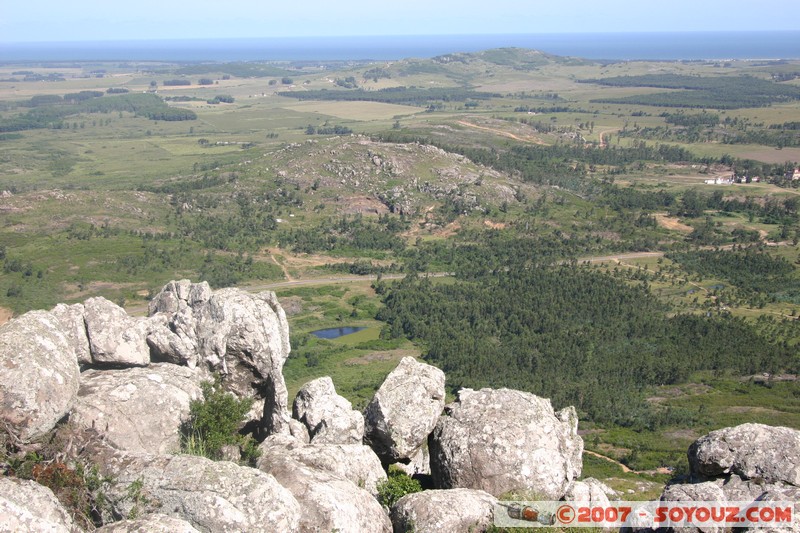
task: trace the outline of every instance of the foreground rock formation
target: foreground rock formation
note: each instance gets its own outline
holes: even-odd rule
[[[211,290],[207,284],[182,280],[168,283],[151,302],[147,319],[130,317],[118,306],[101,298],[26,314],[0,327],[0,436],[21,454],[58,443],[56,465],[84,464],[102,485],[105,503],[92,517],[100,531],[257,532],[327,531],[362,532],[416,531],[441,533],[484,530],[492,526],[497,498],[507,495],[573,500],[604,505],[614,492],[594,479],[579,480],[583,442],[577,434],[577,415],[571,407],[554,412],[549,400],[509,389],[460,390],[457,401],[445,406],[445,375],[437,368],[405,357],[380,387],[362,415],[337,393],[330,378],[317,378],[300,389],[290,416],[282,369],[290,350],[287,319],[273,292],[253,295],[235,289]],[[663,499],[750,501],[761,499],[800,500],[800,431],[749,424],[710,433],[696,442],[689,451],[693,482],[666,488]],[[192,455],[179,455],[181,436],[179,428],[189,415],[191,402],[202,398],[201,383],[219,373],[226,393],[255,400],[257,407],[243,430],[257,438],[261,455],[254,467]],[[34,482],[0,475],[0,531],[79,531],[88,521],[58,499],[64,496]],[[436,489],[405,495],[388,510],[379,501],[388,465],[399,463],[413,473],[431,472]],[[238,461],[240,451],[234,447],[228,457]]]

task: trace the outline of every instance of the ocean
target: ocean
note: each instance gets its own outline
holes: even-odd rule
[[[166,61],[326,61],[339,60],[395,60],[407,58],[427,58],[454,52],[471,52],[500,47],[518,47],[535,49],[552,54],[600,60],[639,60],[800,59],[800,31],[782,31],[732,32],[715,32],[542,34],[514,35],[474,35],[339,37],[188,40],[120,41],[49,43],[0,43],[0,62],[48,61],[143,60]]]

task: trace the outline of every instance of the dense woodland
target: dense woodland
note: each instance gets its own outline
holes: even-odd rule
[[[711,317],[680,315],[669,317],[663,305],[650,293],[646,282],[631,284],[585,267],[573,265],[551,266],[529,255],[529,265],[511,260],[506,268],[485,272],[481,267],[460,275],[455,283],[442,283],[411,277],[385,290],[385,306],[378,317],[388,322],[385,337],[406,336],[424,346],[424,357],[447,372],[450,387],[508,387],[527,390],[553,399],[555,406],[574,405],[593,421],[650,429],[666,424],[692,424],[694,413],[659,409],[643,401],[649,386],[684,382],[696,370],[741,374],[782,370],[797,371],[793,350],[783,344],[769,342],[744,321],[723,315]]]

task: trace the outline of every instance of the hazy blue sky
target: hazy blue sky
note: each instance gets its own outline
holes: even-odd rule
[[[676,0],[655,2],[646,0],[402,0],[393,1],[368,0],[235,0],[231,1],[209,0],[178,1],[170,0],[0,0],[0,42],[75,41],[188,38],[257,38],[299,36],[475,34],[649,31],[776,30],[800,30],[800,0]]]

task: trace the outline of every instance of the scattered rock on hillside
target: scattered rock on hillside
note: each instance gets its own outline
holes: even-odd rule
[[[352,409],[352,404],[345,398],[337,394],[331,378],[326,376],[319,378],[307,383],[298,391],[293,404],[293,418],[303,422],[307,428],[311,444],[361,444],[364,433],[364,418],[361,413]]]
[[[478,391],[461,389],[457,401],[447,407],[445,416],[441,416],[429,440],[432,473],[435,485],[439,488],[471,488],[484,490],[496,496],[512,490],[532,491],[543,498],[555,500],[562,497],[570,483],[581,474],[583,443],[577,432],[577,416],[573,407],[566,408],[556,414],[549,401],[529,393],[506,389],[482,389]]]
[[[416,531],[442,533],[456,533],[485,531],[494,521],[494,508],[497,503],[497,498],[483,491],[468,489],[451,489],[449,490],[431,490],[406,495],[399,499],[391,509],[391,518],[395,532]]]
[[[117,449],[132,452],[155,453],[174,453],[180,449],[179,426],[188,418],[191,401],[202,398],[199,375],[188,368],[167,364],[154,364],[147,368],[132,368],[121,370],[89,370],[82,375],[78,398],[69,419],[80,427],[93,428]]]
[[[375,497],[349,480],[326,471],[310,467],[288,456],[271,455],[267,460],[259,460],[259,467],[275,477],[281,485],[290,490],[300,504],[302,511],[299,524],[302,531],[336,531],[342,533],[387,533],[392,531],[391,524],[387,515]]]
[[[368,405],[365,411],[365,442],[372,447],[384,463],[407,462],[422,446],[433,429],[444,406],[445,396],[445,376],[441,370],[410,357],[404,357],[396,368],[389,374]]]
[[[198,529],[194,528],[190,523],[184,520],[161,514],[155,514],[137,519],[119,521],[96,529],[94,533],[201,533]]]
[[[294,439],[281,435],[275,435],[266,439],[260,447],[262,454],[259,460],[259,467],[264,468],[269,462],[286,457],[316,470],[324,471],[348,480],[373,495],[377,495],[377,485],[388,479],[380,461],[370,447],[360,444],[318,444],[306,445]]]
[[[0,531],[39,533],[71,533],[76,530],[72,518],[50,489],[31,481],[0,476]]]
[[[80,370],[73,350],[62,330],[62,323],[50,313],[43,311],[32,311],[12,320],[0,327],[0,420],[6,422],[15,432],[17,438],[27,441],[45,435],[68,412],[76,399],[79,383]]]
[[[183,519],[200,531],[296,532],[302,511],[296,499],[270,475],[258,470],[224,461],[215,462],[200,456],[129,454],[118,453],[102,461],[103,474],[112,477],[108,495],[117,512],[128,517],[132,511],[143,515],[156,512]]]
[[[85,301],[84,306],[85,310],[84,316],[91,355],[93,364],[109,366],[147,366],[150,362],[150,350],[147,344],[148,325],[147,321],[130,317],[123,308],[102,297],[95,297]]]
[[[745,479],[760,479],[767,483],[783,482],[800,487],[800,431],[784,427],[776,427],[752,423],[713,431],[696,441],[690,446],[688,454],[691,471],[704,477],[715,477],[730,473],[734,473]]]
[[[580,481],[575,481],[569,485],[564,496],[564,500],[578,502],[601,506],[609,506],[609,498],[617,498],[616,492],[605,484],[594,478],[587,478]]]

